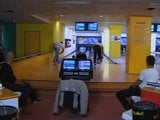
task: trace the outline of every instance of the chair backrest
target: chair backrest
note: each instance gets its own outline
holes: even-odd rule
[[[69,91],[61,91],[61,93],[64,93],[63,108],[64,107],[73,109],[74,97],[75,94],[79,95],[78,96],[78,110],[80,107],[80,95],[75,92]]]

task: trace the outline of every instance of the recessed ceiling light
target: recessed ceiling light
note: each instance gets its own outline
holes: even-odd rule
[[[149,7],[151,8],[147,8],[147,10],[155,10],[157,8],[155,8]]]
[[[13,10],[6,10],[6,12],[12,13],[16,11]]]
[[[100,18],[104,17],[102,16],[104,15],[99,15]]]
[[[64,17],[64,15],[60,15],[60,17]]]

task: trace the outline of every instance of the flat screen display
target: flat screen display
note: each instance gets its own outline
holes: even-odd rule
[[[79,60],[78,65],[79,70],[90,70],[91,68],[91,61],[87,60]]]
[[[151,32],[160,32],[160,24],[158,23],[152,23],[151,28]]]
[[[75,30],[82,31],[86,30],[85,29],[85,23],[81,22],[76,22],[75,25]]]
[[[88,31],[97,31],[98,29],[98,23],[94,22],[90,22],[92,23],[88,23]]]
[[[154,26],[156,25],[152,24],[151,27],[151,32],[152,32],[156,31],[154,29],[156,28]]]
[[[157,24],[157,32],[160,32],[160,24]]]
[[[98,23],[96,22],[76,22],[75,25],[75,30],[78,31],[97,31],[98,29]]]
[[[75,60],[64,60],[63,63],[63,69],[72,70],[76,69],[75,68]]]
[[[83,44],[90,45],[88,44],[92,45],[90,44],[95,44],[102,41],[102,40],[101,36],[78,36],[76,37],[77,43],[78,44]]]

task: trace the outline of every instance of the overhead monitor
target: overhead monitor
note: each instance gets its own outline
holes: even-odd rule
[[[154,32],[155,30],[155,25],[153,23],[151,26],[151,32]]]
[[[96,22],[76,22],[75,25],[75,30],[78,31],[97,31],[98,29],[98,23]]]
[[[88,22],[88,28],[87,26],[88,30],[89,31],[97,31],[98,29],[98,23],[94,22]]]
[[[85,23],[83,22],[76,22],[75,25],[75,30],[80,31],[85,31],[86,30],[85,25]]]
[[[160,24],[157,24],[157,32],[160,32]]]
[[[151,28],[151,32],[160,32],[160,24],[158,23],[152,23]]]

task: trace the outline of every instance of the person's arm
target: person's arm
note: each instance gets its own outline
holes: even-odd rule
[[[144,79],[144,77],[146,73],[143,71],[140,73],[138,80],[130,87],[135,87],[142,83]]]
[[[61,54],[64,52],[64,48],[61,48],[61,52],[58,53]]]
[[[143,81],[138,79],[131,87],[135,87],[139,85],[139,84]]]

